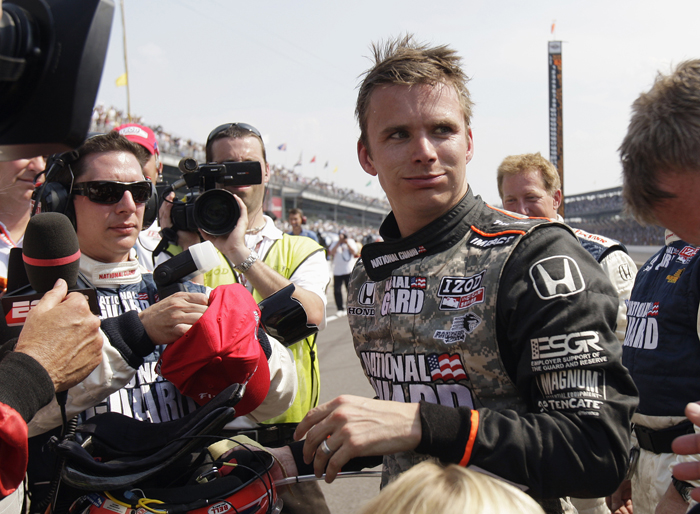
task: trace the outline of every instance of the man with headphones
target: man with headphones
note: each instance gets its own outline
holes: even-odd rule
[[[163,345],[171,343],[182,337],[207,309],[209,290],[201,285],[186,283],[187,292],[180,292],[159,301],[153,277],[139,265],[133,245],[143,226],[144,212],[149,209],[148,202],[155,202],[153,185],[144,179],[142,168],[146,158],[143,148],[115,132],[90,138],[78,150],[78,158],[55,175],[47,177],[46,191],[41,194],[42,210],[47,210],[46,197],[57,191],[63,200],[52,204],[52,210],[69,215],[76,229],[81,251],[80,269],[83,280],[96,287],[101,312],[102,328],[121,358],[114,358],[110,380],[115,384],[114,391],[108,398],[88,397],[82,400],[80,395],[72,394],[71,415],[87,410],[86,417],[105,411],[120,412],[135,418],[157,422],[179,418],[195,408],[192,400],[183,396],[157,373],[156,364]],[[43,410],[31,421],[30,434],[39,434],[56,426],[59,420],[55,404]],[[273,355],[282,354],[282,364],[274,364],[281,369],[292,368],[291,360],[281,346],[273,345]],[[280,394],[278,398],[270,398],[273,403],[279,401],[281,405],[272,409],[282,413],[291,402],[290,395]]]
[[[293,208],[288,211],[288,221],[292,229],[288,233],[288,234],[308,237],[319,243],[316,233],[311,230],[302,228],[305,223],[306,225],[306,219],[301,209],[297,208]]]

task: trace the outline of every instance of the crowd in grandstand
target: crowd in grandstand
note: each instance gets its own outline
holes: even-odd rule
[[[300,175],[293,170],[277,165],[271,165],[271,169],[273,184],[276,179],[284,185],[289,185],[295,187],[304,186],[308,186],[308,190],[315,191],[327,196],[331,196],[337,198],[345,198],[351,201],[358,201],[366,204],[369,203],[390,209],[390,207],[386,199],[381,199],[370,197],[357,193],[353,189],[336,186],[333,182],[329,183]]]
[[[620,217],[616,219],[609,219],[590,221],[583,221],[569,222],[570,226],[584,230],[591,233],[603,235],[617,240],[628,246],[664,246],[664,229],[658,226],[642,226],[637,221],[632,218],[626,218]]]
[[[621,187],[618,190],[609,192],[603,195],[597,195],[593,193],[585,195],[579,195],[571,196],[566,198],[566,216],[573,217],[586,216],[593,212],[601,214],[608,213],[618,213],[622,211],[624,207],[624,202],[621,193]]]
[[[162,153],[174,155],[181,157],[192,157],[201,162],[205,161],[205,149],[204,144],[195,142],[190,139],[181,138],[163,130],[162,126],[145,123],[141,116],[132,115],[130,119],[124,112],[113,107],[108,108],[101,104],[98,104],[93,111],[91,131],[96,132],[107,132],[125,123],[136,123],[148,126],[153,130],[157,138],[160,150]]]
[[[591,233],[603,235],[617,240],[628,246],[662,246],[664,242],[664,230],[657,226],[642,226],[633,218],[625,213],[624,202],[622,196],[622,187],[602,191],[570,196],[565,198],[565,214],[567,222],[570,226],[584,230]]]

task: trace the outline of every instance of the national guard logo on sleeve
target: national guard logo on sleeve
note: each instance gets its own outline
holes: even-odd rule
[[[529,274],[537,294],[542,300],[550,300],[559,297],[564,297],[573,295],[585,290],[585,283],[577,263],[574,259],[568,256],[559,255],[546,258],[539,261],[530,268]]]

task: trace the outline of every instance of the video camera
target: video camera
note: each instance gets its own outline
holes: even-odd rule
[[[195,159],[185,158],[180,161],[179,168],[183,176],[164,192],[164,196],[173,191],[185,186],[190,190],[184,197],[178,198],[173,202],[171,217],[174,229],[195,232],[199,229],[213,236],[225,235],[233,231],[240,216],[240,209],[233,194],[222,187],[232,187],[262,184],[262,168],[260,163],[255,161],[212,163],[199,165]]]
[[[1,4],[3,12],[0,20],[0,135],[0,162],[64,152],[80,146],[86,137],[106,55],[114,8],[113,0],[15,0]]]

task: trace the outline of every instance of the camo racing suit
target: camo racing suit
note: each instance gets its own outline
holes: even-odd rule
[[[573,496],[584,498],[609,495],[623,479],[627,466],[631,417],[637,402],[635,386],[621,362],[621,346],[614,334],[619,299],[601,268],[579,243],[568,227],[556,222],[523,218],[491,208],[469,191],[451,211],[412,235],[402,239],[392,213],[379,230],[385,241],[366,245],[352,275],[348,304],[348,317],[356,350],[365,373],[380,399],[421,403],[422,440],[416,451],[384,457],[384,482],[431,455],[445,462],[473,465],[527,488],[529,493],[539,500]]]

